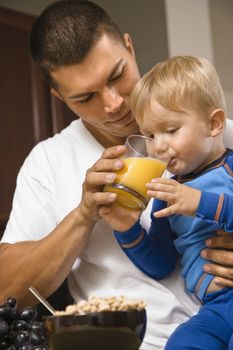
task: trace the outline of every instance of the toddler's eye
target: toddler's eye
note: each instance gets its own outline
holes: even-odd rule
[[[176,128],[171,128],[167,130],[167,133],[171,134],[175,133],[178,129]]]
[[[145,135],[143,136],[145,136],[149,138],[150,138],[154,139],[154,135],[149,133]]]

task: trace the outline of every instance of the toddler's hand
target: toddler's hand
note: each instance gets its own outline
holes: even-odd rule
[[[107,206],[102,206],[99,210],[99,215],[107,221],[114,230],[123,232],[126,231],[137,222],[141,214],[141,211],[137,210],[133,210],[126,207],[120,205],[116,203],[112,203],[111,205]]]
[[[154,213],[155,218],[159,218],[164,217],[176,214],[179,214],[191,216],[195,216],[199,203],[201,195],[201,191],[187,186],[179,183],[172,179],[158,178],[153,180],[147,184],[148,191],[147,192],[148,196],[162,200],[167,202],[167,208],[161,210]]]

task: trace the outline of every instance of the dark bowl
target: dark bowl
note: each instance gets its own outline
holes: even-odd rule
[[[44,318],[44,322],[50,350],[134,350],[139,349],[145,333],[146,327],[146,310],[131,310],[129,311],[107,311],[81,315],[48,316]]]

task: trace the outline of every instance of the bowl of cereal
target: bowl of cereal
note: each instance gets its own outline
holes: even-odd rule
[[[44,322],[45,327],[49,344],[49,349],[54,350],[117,350],[121,349],[134,350],[139,349],[145,333],[146,327],[146,316],[145,303],[142,301],[130,300],[125,297],[107,297],[103,298],[93,297],[85,301],[81,301],[76,304],[68,306],[65,311],[58,311],[52,316],[45,317]]]

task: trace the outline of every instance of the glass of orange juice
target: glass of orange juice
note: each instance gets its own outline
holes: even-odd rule
[[[166,163],[153,156],[153,148],[154,140],[146,136],[138,135],[132,135],[127,138],[125,145],[127,150],[123,158],[125,164],[123,168],[117,172],[117,177],[114,183],[110,185],[105,185],[104,190],[105,191],[113,192],[117,194],[116,202],[121,205],[134,209],[144,209],[148,203],[150,198],[147,195],[147,191],[146,184],[153,178],[161,177],[166,167]]]

